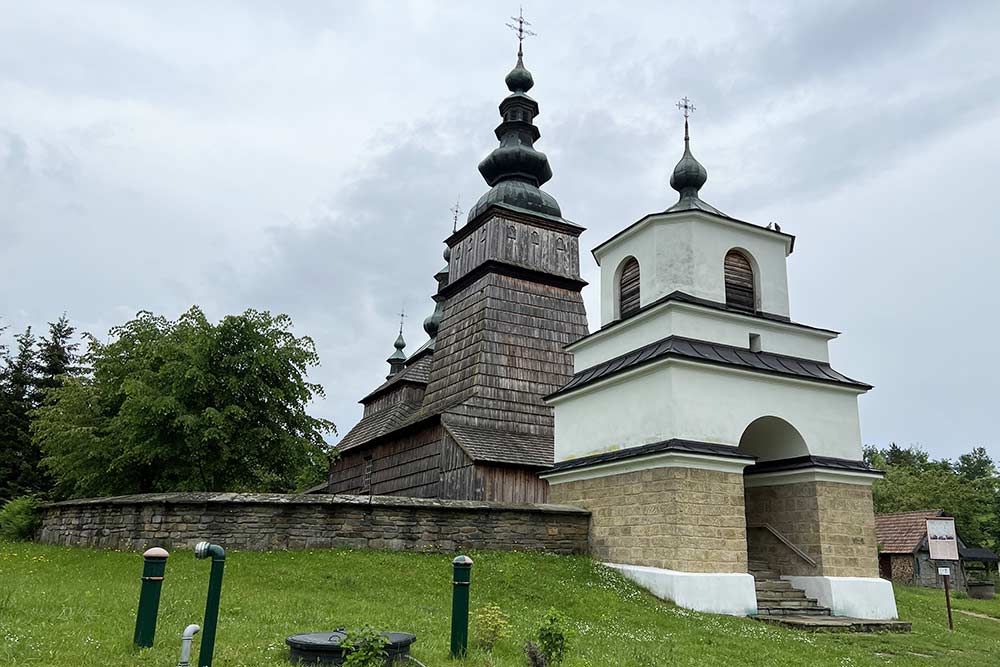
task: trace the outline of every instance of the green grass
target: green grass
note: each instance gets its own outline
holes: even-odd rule
[[[429,666],[511,667],[524,665],[520,647],[534,632],[547,608],[556,607],[565,613],[576,630],[566,667],[681,665],[853,665],[1000,664],[1000,622],[956,614],[956,632],[948,633],[941,592],[909,588],[896,590],[901,616],[915,625],[912,635],[809,634],[772,627],[755,621],[694,613],[658,600],[587,558],[493,552],[474,554],[472,605],[495,602],[510,615],[513,636],[488,655],[473,650],[465,662],[448,660],[451,559],[444,555],[343,551],[230,553],[227,561],[215,666],[229,667],[288,663],[284,638],[289,634],[370,623],[380,628],[412,632],[419,637],[412,654]],[[155,648],[137,653],[131,646],[141,567],[141,556],[131,553],[0,543],[0,665],[147,666],[168,667],[176,664],[180,632],[187,623],[202,621],[209,563],[195,560],[191,551],[176,551],[168,563]],[[955,607],[1000,619],[1000,601],[956,600]]]

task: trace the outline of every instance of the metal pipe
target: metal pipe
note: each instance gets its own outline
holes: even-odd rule
[[[182,634],[181,649],[179,660],[177,667],[191,667],[190,660],[190,656],[194,635],[200,631],[200,627],[196,624],[189,624],[184,630]]]
[[[162,548],[154,547],[143,553],[144,563],[141,581],[141,589],[133,641],[137,647],[153,647],[160,596],[166,563],[169,553]]]
[[[457,557],[452,561],[454,573],[453,582],[453,595],[451,637],[451,654],[452,658],[464,657],[467,650],[469,605],[472,559],[467,556],[462,555]]]
[[[204,622],[204,626],[198,659],[198,667],[211,667],[213,656],[222,586],[222,581],[225,563],[225,550],[220,546],[204,541],[197,544],[195,548],[195,555],[199,560],[211,557],[212,561]]]

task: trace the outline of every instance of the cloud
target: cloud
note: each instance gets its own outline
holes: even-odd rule
[[[502,26],[510,11],[471,3],[176,3],[166,8],[111,2],[82,5],[43,2],[11,5],[0,28],[0,316],[15,329],[42,325],[65,310],[81,328],[101,333],[144,307],[173,317],[197,302],[214,318],[253,306],[287,313],[317,343],[324,365],[314,373],[329,393],[316,409],[346,431],[361,412],[355,402],[383,378],[402,304],[410,353],[421,343],[455,196],[468,208],[486,189],[475,166],[492,149],[505,72],[514,63],[510,37]],[[996,189],[1000,59],[993,33],[1000,11],[994,3],[964,3],[961,13],[944,6],[860,2],[775,3],[633,3],[627,11],[596,2],[546,3],[530,10],[538,36],[525,46],[541,111],[537,122],[556,177],[547,185],[568,218],[584,226],[582,265],[585,279],[596,284],[597,270],[587,250],[648,212],[666,209],[677,198],[666,182],[681,149],[681,120],[672,104],[684,94],[696,100],[692,147],[709,172],[704,198],[733,216],[760,222],[776,220],[800,238],[789,262],[793,318],[846,331],[832,349],[838,367],[878,385],[862,402],[865,436],[873,442],[921,442],[938,455],[955,455],[977,443],[1000,449],[985,399],[997,395],[997,382],[977,355],[998,323],[989,303],[998,228],[990,215],[1000,204]],[[595,284],[584,291],[593,326],[598,312]]]

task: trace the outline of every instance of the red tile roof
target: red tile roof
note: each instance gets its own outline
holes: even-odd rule
[[[915,552],[922,544],[926,536],[926,519],[939,517],[944,515],[944,511],[939,509],[896,513],[875,514],[875,523],[877,542],[880,553],[910,554]]]

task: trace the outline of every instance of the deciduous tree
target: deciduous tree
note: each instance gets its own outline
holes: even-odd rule
[[[109,343],[90,337],[84,361],[92,371],[49,390],[49,400],[39,409],[33,432],[62,495],[79,496],[186,490],[233,491],[288,491],[324,476],[331,452],[322,435],[335,427],[331,422],[308,415],[307,405],[323,392],[321,387],[307,380],[307,369],[319,362],[310,338],[294,336],[288,316],[250,310],[212,325],[196,306],[174,321],[142,311],[132,320],[111,330]]]

